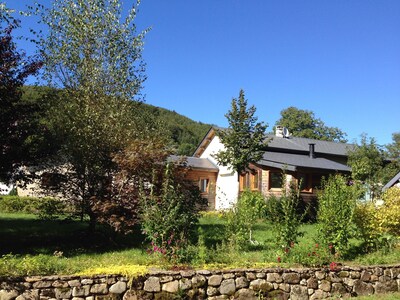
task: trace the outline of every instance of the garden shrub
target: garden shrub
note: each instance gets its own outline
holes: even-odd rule
[[[45,220],[53,220],[57,218],[66,212],[66,207],[65,203],[58,199],[46,197],[44,198],[30,197],[8,196],[0,196],[0,212],[14,213],[19,212],[36,214],[40,219]]]
[[[383,233],[387,233],[396,236],[400,236],[400,187],[392,187],[385,191],[382,196],[383,205],[377,209],[378,230]]]
[[[357,228],[357,233],[359,238],[362,239],[366,251],[379,248],[379,239],[381,235],[379,228],[377,214],[377,208],[374,202],[370,201],[366,202],[361,202],[361,201],[357,203],[354,214],[354,222]]]
[[[267,199],[267,218],[270,220],[275,232],[277,242],[280,247],[285,250],[294,246],[297,242],[299,237],[303,235],[300,229],[304,215],[298,212],[298,208],[300,199],[298,191],[294,185],[290,185],[288,189],[284,188],[282,195],[278,197],[273,195]]]
[[[253,228],[257,220],[265,216],[265,200],[261,193],[245,190],[240,195],[237,202],[231,210],[226,213],[227,225],[227,238],[236,245],[239,249],[243,249],[252,244],[257,243],[253,239],[252,234]]]
[[[150,252],[157,253],[171,261],[180,262],[192,259],[186,256],[191,253],[185,252],[189,245],[196,237],[196,226],[199,216],[199,211],[202,207],[201,205],[204,201],[200,195],[199,189],[190,182],[181,177],[179,173],[172,164],[168,164],[160,178],[155,178],[154,183],[161,182],[162,184],[159,188],[151,183],[143,184],[151,188],[149,194],[143,189],[140,198],[140,220],[143,231],[151,244]]]
[[[357,186],[349,183],[348,179],[346,177],[339,175],[333,175],[326,179],[322,179],[322,189],[318,195],[319,205],[317,217],[318,223],[318,230],[322,243],[326,245],[330,245],[332,254],[342,254],[347,250],[350,238],[354,232],[353,223],[353,218],[356,205],[356,200],[359,195],[359,190]]]

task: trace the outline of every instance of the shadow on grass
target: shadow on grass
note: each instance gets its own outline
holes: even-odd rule
[[[127,235],[115,233],[111,228],[102,225],[98,225],[95,233],[88,233],[88,223],[75,220],[40,220],[33,217],[19,217],[8,218],[3,215],[0,218],[0,255],[11,253],[14,254],[52,254],[56,251],[61,251],[67,256],[72,256],[85,253],[102,253],[117,249],[119,250],[137,248],[142,248],[144,238],[140,231],[140,228],[135,228],[133,232]]]

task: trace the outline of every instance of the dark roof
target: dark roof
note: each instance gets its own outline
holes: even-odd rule
[[[256,164],[283,169],[290,171],[296,171],[297,167],[308,168],[336,171],[345,171],[349,172],[351,168],[346,165],[324,158],[312,158],[308,155],[294,154],[290,153],[286,153],[272,152],[267,151],[263,154],[263,158]]]
[[[309,152],[309,144],[315,144],[315,153],[320,153],[333,155],[346,156],[349,150],[353,149],[354,145],[350,144],[335,142],[318,140],[306,138],[294,137],[284,138],[273,135],[269,135],[266,137],[271,139],[268,144],[268,149],[278,149],[290,151],[294,151]]]
[[[168,159],[175,162],[181,160],[186,161],[187,165],[188,166],[195,169],[203,169],[205,170],[218,172],[219,168],[208,159],[206,158],[201,158],[195,157],[189,156],[191,157],[181,156],[171,155]]]
[[[389,188],[393,186],[393,184],[394,186],[396,182],[400,180],[400,172],[392,178],[382,189],[384,191]]]

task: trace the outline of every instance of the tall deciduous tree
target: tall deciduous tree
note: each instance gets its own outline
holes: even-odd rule
[[[374,138],[368,138],[364,133],[361,137],[361,141],[359,145],[355,145],[355,148],[348,152],[348,164],[351,168],[352,176],[353,179],[358,180],[368,185],[371,189],[372,197],[376,196],[378,192],[378,187],[381,182],[380,178],[380,174],[382,170],[384,163],[384,157],[382,149],[377,144]]]
[[[142,55],[144,31],[138,34],[134,23],[138,4],[132,6],[124,19],[122,15],[122,4],[120,0],[54,0],[51,8],[41,10],[42,22],[48,26],[48,35],[39,39],[39,45],[44,61],[44,75],[51,85],[61,87],[64,93],[52,114],[52,123],[55,131],[64,140],[58,161],[67,168],[67,184],[63,190],[68,198],[78,203],[82,212],[88,214],[93,228],[97,217],[93,209],[94,202],[105,197],[108,193],[112,172],[117,168],[112,159],[113,155],[121,151],[133,140],[144,136],[146,126],[138,125],[135,115],[135,101],[141,101],[140,90],[145,79]]]
[[[9,11],[2,2],[0,5],[0,102],[0,180],[8,181],[16,168],[29,160],[29,150],[26,146],[28,137],[31,135],[35,127],[33,123],[34,116],[38,109],[36,104],[22,101],[22,87],[28,76],[35,74],[42,64],[36,59],[31,57],[27,57],[23,51],[17,49],[15,42],[13,40],[12,31],[19,26],[19,22],[13,18]]]
[[[293,136],[300,137],[316,139],[321,140],[342,142],[346,142],[346,135],[343,131],[336,127],[332,127],[326,126],[324,122],[320,119],[315,117],[314,113],[311,111],[299,109],[295,107],[290,107],[281,111],[281,118],[277,121],[275,125],[278,126],[278,125],[286,127]]]
[[[262,122],[257,122],[258,118],[254,116],[256,109],[254,106],[247,107],[247,101],[243,90],[240,90],[239,96],[237,99],[233,97],[231,104],[231,110],[224,116],[227,118],[229,125],[228,129],[224,130],[218,130],[217,133],[226,150],[221,151],[214,156],[220,164],[225,166],[229,166],[240,174],[245,170],[249,163],[256,162],[262,157],[263,151],[267,145],[267,141],[265,137],[265,132],[267,125]]]

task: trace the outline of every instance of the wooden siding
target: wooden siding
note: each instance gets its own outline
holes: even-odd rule
[[[213,172],[195,169],[191,169],[193,170],[189,170],[186,176],[187,179],[191,180],[194,184],[200,188],[200,183],[201,179],[209,179],[207,192],[205,192],[201,193],[203,197],[207,199],[208,203],[207,211],[208,210],[214,210],[215,208],[216,188],[217,172]]]

